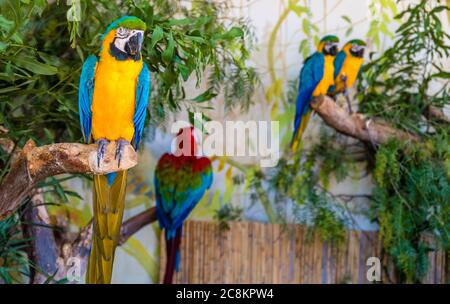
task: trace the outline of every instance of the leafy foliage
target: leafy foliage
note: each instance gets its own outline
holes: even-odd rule
[[[450,149],[450,127],[448,123],[425,118],[424,113],[429,106],[440,108],[449,104],[449,72],[444,70],[442,64],[449,54],[450,47],[444,43],[450,36],[443,31],[438,13],[449,8],[441,5],[433,5],[426,1],[422,1],[416,5],[410,6],[395,18],[404,21],[397,31],[394,46],[386,51],[379,59],[373,61],[366,66],[364,74],[368,85],[367,91],[360,94],[362,110],[371,116],[379,116],[403,129],[423,135],[424,144],[413,146],[407,143],[391,142],[380,147],[376,153],[376,160],[373,175],[376,185],[374,190],[373,219],[379,223],[385,247],[394,260],[401,274],[401,279],[408,282],[417,282],[425,275],[428,267],[427,251],[440,249],[449,250],[449,228],[450,208],[448,200],[450,196],[450,173],[449,169]],[[430,249],[423,240],[424,233],[433,234],[436,240],[436,246]]]
[[[384,245],[388,252],[394,259],[405,280],[411,282],[419,281],[426,273],[428,268],[428,260],[427,255],[428,251],[442,248],[447,251],[450,245],[449,234],[450,226],[448,222],[450,215],[450,208],[448,201],[450,194],[450,181],[448,173],[440,160],[431,160],[427,152],[417,150],[410,153],[404,153],[405,144],[392,142],[379,149],[376,155],[376,165],[374,176],[377,186],[374,191],[373,215],[380,225],[380,231],[384,241]],[[423,233],[432,233],[436,239],[437,247],[429,248],[423,240]]]
[[[228,222],[231,221],[237,221],[241,220],[243,209],[239,207],[235,206],[231,204],[224,204],[217,210],[215,216],[214,214],[214,218],[218,221],[219,225],[219,228],[221,231],[230,229]]]
[[[8,284],[18,281],[21,273],[27,273],[28,260],[25,253],[25,250],[28,245],[27,240],[22,238],[20,231],[17,225],[20,223],[15,215],[4,220],[0,221],[0,282],[2,281]]]
[[[360,90],[361,110],[373,116],[379,116],[407,130],[424,133],[430,129],[426,126],[431,122],[423,119],[423,112],[430,106],[435,106],[440,108],[449,103],[450,73],[443,68],[444,60],[449,56],[450,46],[446,45],[445,40],[450,38],[449,34],[445,33],[438,13],[449,8],[445,6],[438,6],[434,7],[427,1],[421,1],[419,5],[409,7],[395,18],[404,21],[396,32],[396,39],[394,45],[385,51],[382,56],[366,65],[364,69],[364,75],[369,89],[365,92],[360,82]],[[432,88],[439,85],[439,81],[444,81],[438,90]]]
[[[319,175],[316,169],[316,165],[319,161],[315,150],[311,150],[306,152],[303,158],[298,154],[294,155],[291,159],[284,158],[280,159],[279,164],[274,168],[264,173],[260,172],[252,175],[251,186],[254,192],[253,197],[262,201],[267,201],[266,204],[270,204],[270,198],[274,201],[277,208],[277,221],[283,221],[287,203],[294,202],[294,219],[296,222],[306,224],[317,230],[323,240],[342,241],[345,234],[345,224],[348,219],[345,210],[337,204],[333,198],[319,183]],[[267,191],[261,191],[262,185],[267,185]],[[273,193],[274,197],[269,196],[268,193]]]

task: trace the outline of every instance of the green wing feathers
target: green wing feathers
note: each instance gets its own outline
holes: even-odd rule
[[[93,238],[87,272],[86,283],[91,284],[107,284],[111,282],[115,250],[119,240],[124,207],[126,188],[126,179],[127,171],[118,172],[113,183],[110,187],[106,175],[94,175],[93,203],[94,209]]]

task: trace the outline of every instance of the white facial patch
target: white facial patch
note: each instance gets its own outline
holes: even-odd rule
[[[351,49],[353,53],[354,51],[355,53],[360,51],[365,48],[363,47],[365,46],[357,45],[352,45]]]
[[[115,41],[114,39],[114,44],[116,48],[123,52],[125,52],[125,46],[128,40],[128,38],[120,38],[116,37]]]
[[[144,31],[140,30],[131,30],[121,27],[120,27],[116,30],[116,34],[114,42],[115,47],[121,51],[125,53],[125,46],[127,42],[128,42],[130,38],[140,32],[143,36]]]
[[[338,43],[334,42],[330,43],[332,42],[327,42],[324,47],[324,48],[327,52],[331,50],[334,47],[338,47]]]

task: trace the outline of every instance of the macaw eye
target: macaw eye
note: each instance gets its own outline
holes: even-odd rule
[[[128,34],[128,30],[122,27],[119,27],[117,30],[117,36],[121,37],[122,38],[126,37]]]

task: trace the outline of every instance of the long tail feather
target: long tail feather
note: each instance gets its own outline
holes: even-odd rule
[[[119,239],[123,213],[126,189],[126,171],[118,172],[111,186],[108,183],[107,177],[103,175],[95,175],[94,180],[93,199],[94,213],[93,234],[91,251],[88,264],[86,283],[91,284],[108,284],[111,282],[115,251]]]
[[[172,284],[174,271],[178,271],[179,255],[180,255],[179,251],[181,240],[182,231],[182,227],[177,229],[175,236],[169,239],[166,236],[166,246],[167,260],[164,278],[163,283],[166,284]]]
[[[302,136],[304,131],[305,130],[310,118],[312,110],[308,110],[301,118],[298,129],[294,132],[294,135],[291,143],[291,147],[293,152],[296,152],[301,141]]]

